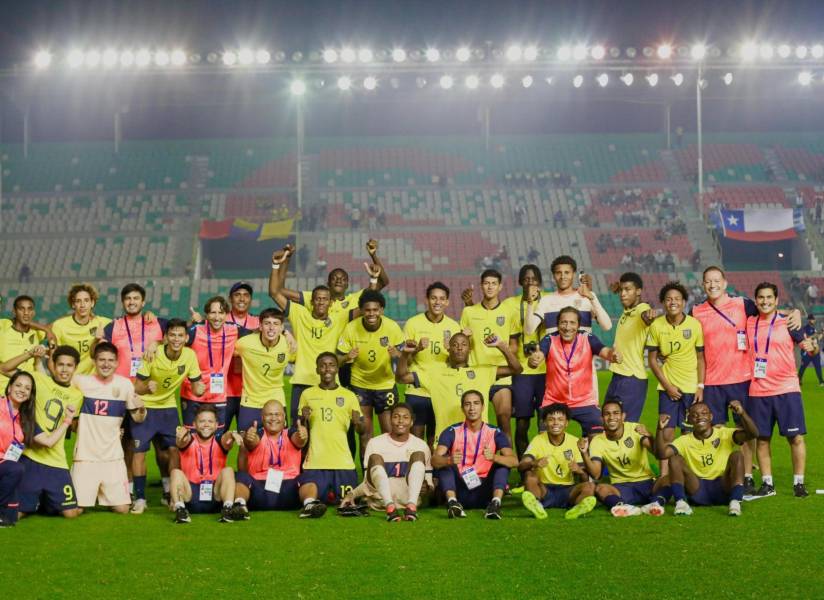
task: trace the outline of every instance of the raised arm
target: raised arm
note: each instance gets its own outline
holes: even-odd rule
[[[367,270],[370,274],[370,288],[375,289],[379,291],[388,286],[390,281],[387,271],[380,258],[377,256],[378,244],[377,240],[371,239],[366,243],[366,248],[372,262],[377,268],[376,270],[372,270],[367,265]],[[371,281],[374,272],[377,280],[374,284]]]
[[[64,438],[66,431],[72,426],[75,414],[75,410],[74,406],[67,406],[65,412],[64,418],[58,426],[53,431],[48,433],[44,432],[37,434],[34,438],[34,442],[40,446],[47,447],[54,447],[57,443],[61,443]]]
[[[0,374],[9,378],[13,375],[20,365],[32,358],[42,358],[46,353],[46,348],[38,345],[33,347],[14,357],[0,364]]]
[[[407,340],[397,361],[395,376],[396,382],[409,385],[414,383],[414,376],[409,370],[408,365],[409,357],[413,355],[417,350],[417,344],[415,344],[414,340]]]
[[[729,403],[732,411],[740,417],[740,422],[743,429],[736,431],[733,436],[735,442],[740,445],[750,440],[755,439],[758,435],[758,428],[743,407],[740,401],[734,400]]]
[[[504,355],[507,361],[507,365],[502,367],[498,367],[496,373],[496,378],[501,378],[519,374],[523,371],[523,367],[520,363],[516,355],[512,350],[508,341],[494,336],[490,336],[484,339],[484,344],[489,347],[494,346]]]
[[[289,301],[302,303],[302,296],[300,292],[284,288],[289,262],[293,249],[292,245],[287,245],[281,250],[274,252],[272,256],[272,266],[269,277],[269,295],[281,309],[285,309]]]

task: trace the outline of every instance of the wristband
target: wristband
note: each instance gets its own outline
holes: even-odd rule
[[[272,266],[272,270],[279,270],[280,268],[280,264],[273,263]]]
[[[705,384],[703,383],[698,383],[696,388],[703,389],[705,388]]]
[[[371,278],[369,280],[371,284],[377,284],[378,282],[378,278],[369,277]]]

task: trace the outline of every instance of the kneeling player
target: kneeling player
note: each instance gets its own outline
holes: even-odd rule
[[[741,516],[741,502],[744,492],[744,460],[741,452],[734,450],[735,445],[741,445],[757,436],[758,431],[756,426],[739,402],[734,400],[729,407],[739,416],[743,430],[721,426],[713,427],[711,410],[706,403],[695,403],[688,409],[688,421],[693,427],[692,432],[681,436],[669,445],[665,442],[664,432],[670,419],[669,415],[661,415],[656,434],[656,450],[659,459],[669,459],[671,489],[676,502],[674,515],[691,515],[693,511],[686,496],[696,505],[722,505],[728,503],[730,516]]]
[[[232,468],[226,466],[226,459],[229,451],[235,443],[242,443],[242,439],[235,431],[228,435],[222,435],[218,440],[215,436],[218,426],[218,412],[214,406],[206,404],[199,407],[194,419],[194,434],[183,426],[178,426],[176,432],[176,443],[180,456],[180,469],[174,469],[170,472],[171,484],[171,496],[174,509],[176,523],[191,523],[190,513],[206,513],[221,512],[220,522],[233,522],[233,498],[235,490],[235,477]]]
[[[248,519],[247,501],[251,510],[288,510],[300,508],[297,479],[300,472],[302,456],[301,451],[308,439],[307,429],[299,422],[291,431],[285,428],[286,418],[284,405],[278,400],[270,400],[261,408],[262,431],[258,431],[257,420],[248,426],[243,437],[243,447],[246,453],[246,472],[237,472],[236,497],[234,512],[236,519]]]
[[[485,519],[501,520],[501,502],[507,482],[510,469],[517,465],[517,460],[507,436],[499,429],[486,424],[483,420],[483,414],[486,409],[483,394],[476,390],[468,390],[462,394],[461,405],[465,418],[464,422],[449,427],[441,433],[432,461],[432,466],[436,469],[440,487],[447,499],[447,510],[449,518],[466,518],[465,508],[480,508],[486,505]]]
[[[425,442],[410,433],[414,420],[413,412],[407,404],[403,403],[392,406],[390,410],[390,432],[371,439],[366,447],[364,461],[366,467],[364,481],[354,490],[346,495],[341,507],[354,506],[356,499],[365,497],[369,507],[375,510],[386,510],[386,519],[390,522],[400,521],[402,517],[396,506],[400,505],[404,507],[403,520],[416,521],[418,517],[417,508],[428,489],[424,484],[425,473],[430,469],[431,453]]]
[[[581,446],[586,447],[585,442],[566,432],[570,418],[570,411],[566,404],[554,403],[543,408],[541,414],[545,431],[537,435],[530,443],[518,468],[524,475],[524,491],[521,502],[538,520],[547,518],[546,508],[567,508],[565,519],[575,519],[591,511],[596,506],[595,485],[588,481],[588,477],[582,466]]]
[[[596,488],[596,496],[611,512],[614,517],[625,517],[646,514],[658,516],[664,515],[664,507],[670,494],[667,476],[656,481],[650,466],[647,451],[652,451],[653,438],[644,425],[625,421],[626,416],[622,405],[618,400],[606,398],[602,407],[602,415],[605,432],[595,436],[589,444],[589,448],[584,444],[581,452],[586,469],[594,480],[600,479],[606,465],[610,483],[599,483]]]

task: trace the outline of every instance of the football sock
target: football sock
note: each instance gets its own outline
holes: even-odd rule
[[[604,498],[603,502],[608,509],[612,508],[621,502],[621,498],[616,495],[612,494]]]
[[[393,504],[393,499],[388,475],[383,465],[375,465],[370,468],[369,472],[371,480],[373,484],[381,496],[385,505]]]
[[[802,484],[804,483],[804,474],[797,474],[793,476],[793,485]]]
[[[730,493],[731,500],[735,500],[740,501],[743,499],[744,493],[744,489],[743,485],[734,485]]]
[[[137,499],[145,499],[145,490],[147,477],[145,475],[141,476],[134,476],[134,484],[135,494]]]
[[[677,501],[682,500],[686,500],[686,498],[683,484],[677,483],[672,483],[671,488],[674,498]]]
[[[316,502],[316,499],[312,497],[309,497],[303,501],[303,505],[306,506],[314,502]]]
[[[168,494],[170,491],[170,478],[168,477],[162,477],[161,480],[162,489],[164,494]]]
[[[762,475],[762,483],[772,486],[773,484],[773,477],[770,475]]]
[[[425,466],[423,462],[419,461],[415,461],[410,465],[407,479],[409,494],[408,503],[413,504],[417,504],[417,503],[423,483],[425,475]]]

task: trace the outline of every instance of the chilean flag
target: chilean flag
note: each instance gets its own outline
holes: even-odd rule
[[[716,217],[716,225],[726,238],[740,241],[757,242],[763,242],[785,240],[795,238],[798,231],[804,231],[803,214],[801,209],[782,208],[778,209],[751,209],[720,209]]]

